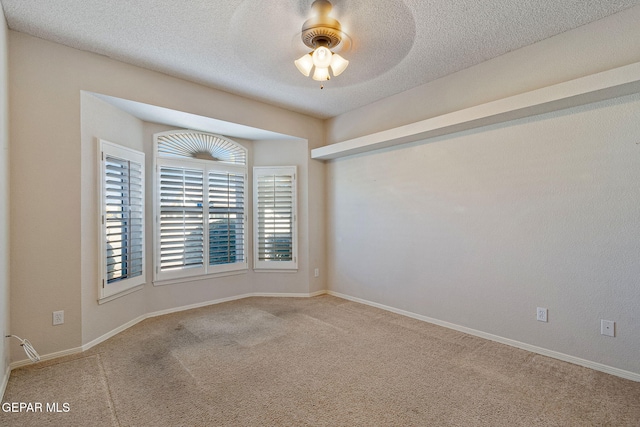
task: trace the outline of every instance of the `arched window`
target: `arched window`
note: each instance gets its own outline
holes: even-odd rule
[[[154,243],[155,281],[172,280],[247,269],[247,215],[246,211],[247,169],[247,150],[237,142],[222,136],[196,131],[179,130],[154,134],[155,156],[155,200],[154,204],[155,224]]]

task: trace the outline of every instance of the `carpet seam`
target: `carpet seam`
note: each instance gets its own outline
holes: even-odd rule
[[[111,388],[109,384],[108,378],[105,370],[103,364],[100,354],[96,354],[98,361],[98,365],[105,383],[107,394],[108,395],[110,411],[112,415],[112,420],[114,420],[117,427],[121,427],[122,425],[120,422],[117,412],[116,406],[113,398]]]

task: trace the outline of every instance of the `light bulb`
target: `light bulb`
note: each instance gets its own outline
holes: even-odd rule
[[[330,79],[328,67],[320,67],[316,66],[313,77],[312,78],[317,81],[325,81]]]
[[[332,56],[331,64],[330,65],[333,72],[333,75],[336,76],[340,75],[347,67],[349,63],[349,61],[343,58],[339,55],[334,53]]]
[[[314,64],[313,65],[313,60],[311,54],[306,54],[294,62],[296,66],[301,73],[306,76],[310,76],[309,75]]]
[[[324,46],[320,46],[314,51],[312,55],[313,63],[316,67],[324,68],[328,68],[331,64],[332,52],[328,48]]]

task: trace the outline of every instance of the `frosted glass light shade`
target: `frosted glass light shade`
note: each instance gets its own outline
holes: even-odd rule
[[[312,68],[314,64],[313,61],[311,54],[306,54],[294,62],[296,66],[301,73],[306,76],[309,76]]]
[[[312,79],[319,81],[325,81],[330,79],[329,68],[331,68],[333,76],[339,76],[347,67],[350,62],[339,55],[332,52],[326,47],[320,46],[310,53],[304,55],[294,62],[299,71],[304,75],[308,77],[315,66],[315,68]]]
[[[314,74],[312,78],[317,81],[324,81],[329,80],[330,76],[329,75],[329,69],[325,67],[318,67],[316,66]]]
[[[327,68],[330,66],[332,58],[332,53],[327,47],[321,46],[316,48],[312,55],[313,63],[317,68]]]
[[[347,67],[349,63],[349,61],[343,58],[339,55],[334,53],[332,56],[331,63],[330,65],[334,76],[337,76],[341,74]]]

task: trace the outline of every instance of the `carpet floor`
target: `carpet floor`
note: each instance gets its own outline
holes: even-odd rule
[[[640,383],[634,382],[335,297],[325,296],[310,298],[249,298],[148,319],[83,353],[20,368],[12,372],[3,402],[42,402],[43,412],[0,413],[1,426],[518,426],[640,426]],[[58,403],[58,411],[46,411],[46,403]]]

